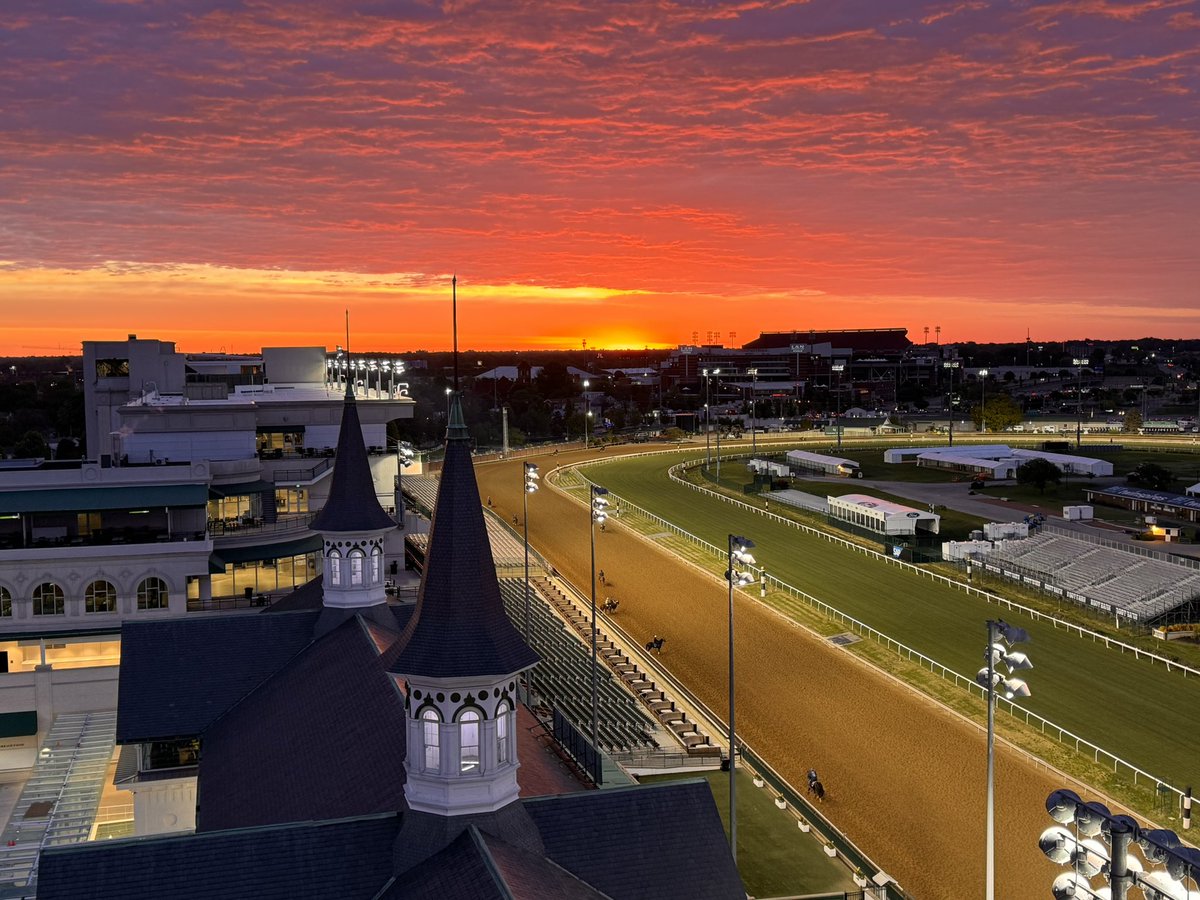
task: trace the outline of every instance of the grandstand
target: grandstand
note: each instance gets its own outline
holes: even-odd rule
[[[1176,613],[1185,617],[1194,613],[1200,599],[1200,571],[1180,564],[1094,543],[1059,533],[1042,533],[1025,539],[1001,541],[984,558],[985,569],[1035,586],[1122,619],[1148,624]]]

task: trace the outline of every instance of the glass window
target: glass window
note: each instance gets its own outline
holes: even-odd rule
[[[329,555],[329,565],[330,579],[335,586],[341,584],[341,554],[337,549],[332,549]]]
[[[508,763],[510,759],[509,740],[509,725],[510,709],[507,702],[502,702],[497,706],[496,721],[497,761],[502,764]]]
[[[480,717],[478,713],[472,710],[466,710],[459,716],[460,730],[460,768],[462,772],[478,772],[480,768]]]
[[[168,594],[167,587],[164,581],[157,577],[149,577],[140,583],[137,590],[137,609],[144,610],[164,609],[168,608]]]
[[[440,719],[438,713],[433,708],[426,708],[421,715],[423,723],[424,766],[425,771],[438,771],[440,767]]]
[[[198,763],[199,739],[193,738],[176,741],[151,742],[143,744],[140,765],[141,771],[146,771],[193,766]]]
[[[377,546],[373,546],[371,553],[371,579],[372,583],[380,583],[383,579],[383,557],[381,548]]]
[[[85,591],[85,613],[110,613],[116,611],[116,589],[109,581],[99,580],[89,584]]]
[[[350,552],[349,556],[350,570],[350,580],[352,585],[363,585],[365,555],[362,550],[356,548]]]
[[[8,589],[0,587],[0,617],[12,617],[12,596]]]
[[[63,615],[65,611],[65,599],[63,591],[57,584],[49,583],[43,583],[34,588],[32,596],[33,615]]]

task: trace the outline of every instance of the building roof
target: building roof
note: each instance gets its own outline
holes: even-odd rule
[[[122,660],[119,673],[119,703],[116,736],[118,743],[180,739],[198,736],[221,715],[286,664],[311,641],[317,612],[297,612],[268,616],[229,616],[122,623]]]
[[[541,856],[520,849],[471,825],[448,846],[395,881],[378,900],[422,900],[429,897],[468,897],[478,900],[603,900],[606,896],[590,887],[568,872]]]
[[[317,532],[359,532],[394,528],[397,524],[382,508],[377,499],[368,456],[362,434],[356,401],[348,389],[341,420],[336,461],[328,499],[310,527]]]
[[[847,347],[854,350],[873,351],[902,351],[912,346],[907,337],[907,328],[889,328],[884,329],[808,330],[781,332],[762,332],[758,338],[744,345],[742,349],[783,349],[795,344],[806,344],[829,343],[835,347]]]
[[[1126,486],[1112,486],[1100,489],[1094,489],[1085,486],[1085,490],[1090,494],[1099,495],[1111,495],[1126,500],[1137,500],[1150,502],[1182,509],[1200,510],[1200,497]]]
[[[508,619],[499,588],[470,451],[470,438],[462,418],[460,399],[455,395],[452,405],[444,462],[432,520],[425,564],[415,612],[405,632],[400,650],[390,670],[396,674],[432,677],[459,677],[515,674],[538,662],[538,657]]]
[[[746,892],[732,857],[708,783],[690,780],[587,792],[523,801],[543,837],[547,857],[604,894],[624,900],[681,900],[697,896],[697,886],[704,885],[704,897],[744,900]]]
[[[24,490],[0,492],[0,514],[40,512],[65,512],[166,507],[204,507],[208,500],[208,488],[202,484],[157,485],[148,484],[116,487],[88,487]]]
[[[224,714],[204,734],[198,783],[197,830],[203,832],[292,821],[343,818],[404,809],[405,703],[393,679],[384,670],[379,657],[399,635],[370,627],[360,617],[346,622],[308,647]],[[274,758],[281,742],[303,751],[291,754],[285,767]]]
[[[37,894],[46,900],[160,900],[173,897],[191,900],[316,900],[374,898],[391,877],[391,847],[399,826],[398,815],[389,814],[349,820],[299,823],[291,825],[87,843],[48,848],[41,854]]]
[[[900,516],[911,517],[914,512],[921,518],[938,518],[938,516],[926,510],[922,510],[900,504],[869,495],[857,494],[848,494],[837,496],[829,495],[828,500],[877,512],[885,516]]]

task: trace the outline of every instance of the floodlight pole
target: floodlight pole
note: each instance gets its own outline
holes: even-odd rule
[[[735,536],[731,532],[728,536],[728,568],[729,574],[728,601],[729,709],[729,793],[730,815],[730,842],[731,854],[735,863],[737,855],[736,832],[736,756],[734,634],[734,590],[733,553]]]
[[[594,774],[598,785],[602,779],[602,768],[599,761],[598,724],[598,655],[597,632],[596,575],[595,531],[596,511],[596,499],[608,492],[606,488],[590,484],[589,522],[591,557],[591,644],[592,656],[591,679],[591,741],[597,762]]]
[[[1085,363],[1090,363],[1090,360],[1085,360],[1077,357],[1074,361],[1077,368],[1077,414],[1076,447],[1077,452],[1081,447],[1081,430],[1082,408],[1082,368]]]
[[[538,465],[526,461],[523,465],[524,478],[523,491],[524,564],[524,634],[527,642],[531,640],[531,612],[530,589],[529,553],[528,504],[528,497],[536,483],[535,481]],[[530,702],[531,688],[530,671],[527,668],[525,677],[526,685],[526,702]]]
[[[702,372],[705,382],[704,427],[706,438],[706,453],[705,472],[706,475],[711,464],[710,440],[710,404],[709,394],[710,374],[708,368],[703,368]]]
[[[751,407],[751,423],[752,445],[752,456],[756,455],[756,382],[758,370],[755,366],[746,371],[752,376]]]
[[[994,727],[995,705],[995,666],[992,648],[996,640],[996,623],[992,620],[987,620],[987,702],[988,706],[987,727],[987,783],[986,806],[986,859],[985,868],[986,890],[985,894],[986,900],[994,900],[995,878],[994,829]]]

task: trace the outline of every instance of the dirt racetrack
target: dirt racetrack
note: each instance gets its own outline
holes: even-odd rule
[[[823,812],[914,897],[924,900],[984,897],[986,750],[985,732],[739,593],[735,602],[738,735],[795,785],[803,785],[806,769],[816,767],[828,792]],[[596,534],[597,567],[604,569],[610,585],[604,592],[620,599],[619,624],[637,640],[666,636],[661,662],[715,712],[727,715],[727,587],[714,576],[699,571],[615,523]],[[1062,869],[1043,858],[1036,838],[1051,822],[1043,806],[1048,793],[1067,784],[998,741],[996,771],[996,896],[1002,900],[1032,900],[1050,895],[1050,884]],[[544,488],[530,499],[529,540],[567,579],[587,593],[590,575],[587,508],[544,484],[553,467],[597,455],[577,451],[539,458]],[[481,496],[490,496],[505,521],[522,514],[522,460],[477,465]]]

